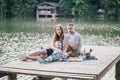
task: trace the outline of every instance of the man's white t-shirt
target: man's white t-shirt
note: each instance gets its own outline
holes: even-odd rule
[[[76,32],[73,34],[69,34],[69,33],[65,35],[67,36],[70,43],[73,44],[77,44],[78,48],[77,47],[77,52],[80,53],[81,52],[82,44],[82,38],[80,34]]]

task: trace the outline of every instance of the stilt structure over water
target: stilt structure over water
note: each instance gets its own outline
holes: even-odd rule
[[[37,8],[36,17],[37,21],[56,21],[56,16],[58,15],[58,11],[60,8],[60,4],[59,3],[49,2],[44,2],[39,4],[38,3]]]

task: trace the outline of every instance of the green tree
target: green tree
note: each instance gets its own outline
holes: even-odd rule
[[[113,19],[118,20],[120,15],[120,0],[101,0],[101,4],[105,12],[105,14],[106,18],[111,19]]]
[[[61,11],[60,12],[61,14],[67,16],[69,15],[78,16],[76,17],[80,16],[85,17],[94,16],[97,10],[99,9],[103,9],[105,13],[104,13],[107,18],[109,19],[114,18],[112,19],[118,20],[120,16],[120,0],[0,0],[0,19],[8,18],[17,17],[21,18],[34,17],[36,16],[36,8],[37,4],[38,4],[45,1],[48,2],[59,2],[62,6],[63,7]]]
[[[12,7],[12,13],[13,15],[18,17],[23,18],[29,17],[35,15],[34,12],[35,14],[36,3],[37,5],[37,0],[14,0],[14,5]]]
[[[66,15],[64,16],[72,15],[72,7],[74,6],[73,1],[74,0],[68,0],[70,1],[66,0],[61,0],[58,2],[62,5],[63,9],[61,12],[61,14]]]
[[[0,0],[0,19],[2,19],[6,18],[6,11],[7,13],[6,4],[7,4],[6,0]]]
[[[12,6],[10,5],[14,5],[13,0],[6,0],[6,18],[12,18],[13,17],[12,10]]]
[[[72,14],[74,15],[81,16],[85,16],[83,17],[88,16],[92,16],[93,15],[95,11],[91,2],[91,0],[74,0],[73,4],[74,2],[74,6],[72,8]]]
[[[92,5],[92,0],[68,0],[70,1],[64,0],[60,0],[60,2],[63,6],[65,10],[64,9],[64,14],[68,15],[81,16],[83,17],[87,16],[91,16],[95,14],[95,9],[93,3]]]

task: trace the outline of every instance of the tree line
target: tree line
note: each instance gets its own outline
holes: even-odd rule
[[[71,15],[75,17],[95,17],[99,14],[104,14],[105,16],[105,18],[109,19],[113,19],[118,20],[120,16],[120,0],[0,0],[0,19],[4,19],[16,17],[24,19],[23,18],[33,17],[34,19],[36,15],[36,8],[38,4],[45,1],[48,2],[56,2],[61,4],[62,5],[62,9],[59,12],[59,13],[64,15],[65,16]],[[100,10],[102,11],[99,11]]]

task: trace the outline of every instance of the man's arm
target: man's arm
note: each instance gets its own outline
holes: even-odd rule
[[[80,41],[81,41],[81,37],[79,36],[75,36],[73,42],[71,43],[69,39],[68,42],[69,45],[73,50],[77,50],[79,43],[81,44]]]
[[[74,50],[75,50],[79,47],[78,46],[77,44],[73,44],[69,42],[68,41],[69,46]]]

